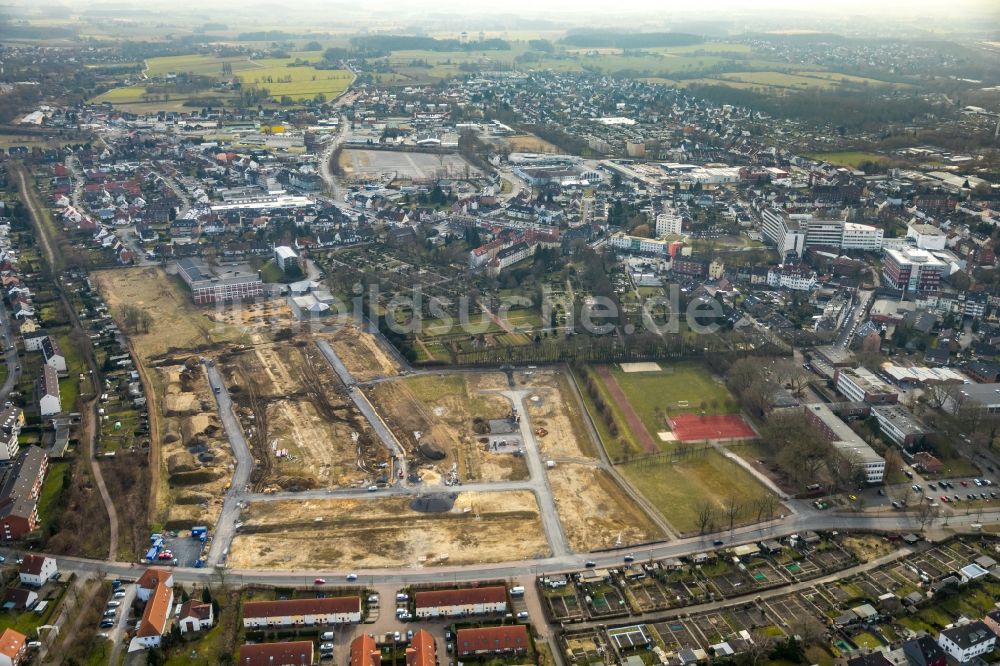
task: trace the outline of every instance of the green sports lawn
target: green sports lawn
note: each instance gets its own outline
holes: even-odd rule
[[[613,376],[651,434],[664,429],[663,420],[657,416],[656,409],[660,408],[665,414],[694,413],[701,411],[700,405],[702,401],[708,403],[708,413],[734,413],[738,410],[727,389],[723,384],[714,380],[707,369],[694,363],[668,364],[660,362],[662,372],[624,373],[618,365],[611,368]],[[688,407],[677,407],[679,401],[688,401]],[[718,404],[714,410],[711,406],[713,400]]]
[[[657,509],[674,529],[683,534],[698,532],[698,516],[702,506],[707,502],[715,511],[715,532],[729,528],[728,519],[724,514],[729,499],[734,498],[740,507],[734,526],[749,524],[757,519],[757,508],[755,503],[772,493],[741,467],[714,450],[709,450],[672,463],[649,464],[644,462],[630,462],[617,467],[634,487]],[[786,511],[777,501],[773,512],[776,516]]]

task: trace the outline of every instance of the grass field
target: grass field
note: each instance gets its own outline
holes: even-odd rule
[[[184,73],[217,77],[222,77],[224,64],[229,63],[235,74],[243,70],[259,68],[245,56],[223,57],[193,54],[193,55],[159,57],[146,60],[147,69],[146,70],[147,76],[153,77]]]
[[[640,462],[628,463],[617,467],[635,488],[651,503],[676,530],[686,534],[698,531],[698,518],[701,507],[706,504],[713,507],[715,530],[729,529],[728,519],[723,513],[730,498],[735,499],[740,508],[734,525],[748,524],[756,519],[757,511],[756,503],[772,494],[744,469],[714,450],[708,450],[673,463],[651,464]],[[780,505],[776,504],[775,515],[782,512]]]
[[[353,74],[346,70],[322,70],[309,66],[288,67],[287,63],[292,61],[272,60],[261,63],[269,65],[242,72],[239,77],[243,85],[268,89],[275,100],[286,95],[296,100],[303,98],[311,99],[321,93],[330,99],[338,96],[346,90],[353,79]]]
[[[876,153],[857,151],[844,151],[842,152],[816,153],[807,154],[806,156],[811,158],[828,162],[832,164],[856,168],[861,164],[869,161],[887,164],[892,162],[886,156]]]
[[[633,407],[652,434],[666,427],[663,418],[657,415],[657,408],[664,414],[696,413],[701,411],[700,403],[706,402],[708,413],[734,413],[736,406],[724,385],[714,380],[706,369],[696,364],[660,364],[665,370],[657,372],[625,373],[617,366],[612,369],[612,374]],[[688,407],[677,407],[679,401],[687,401]],[[716,407],[711,407],[714,400]]]

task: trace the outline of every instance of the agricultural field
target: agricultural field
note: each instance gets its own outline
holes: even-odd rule
[[[511,404],[504,396],[479,391],[506,388],[506,377],[500,373],[462,373],[458,374],[426,374],[394,381],[381,382],[366,389],[366,393],[402,444],[411,452],[425,483],[432,484],[439,483],[455,464],[458,478],[463,481],[492,481],[525,479],[528,475],[527,466],[523,458],[510,453],[489,450],[486,444],[486,420],[503,418],[510,414]],[[415,438],[415,433],[420,433],[419,443]]]
[[[439,512],[430,513],[413,509],[409,498],[374,498],[361,500],[321,500],[264,502],[252,504],[230,549],[228,564],[234,568],[278,568],[283,569],[412,567],[506,561],[549,556],[550,550],[543,533],[534,494],[526,491],[497,493],[461,493],[449,496],[441,495],[434,503]]]
[[[158,57],[147,59],[145,73],[150,77],[157,77],[172,74],[191,74],[221,78],[223,74],[223,66],[228,63],[235,74],[244,70],[259,69],[258,65],[245,56],[222,57],[210,55],[193,54],[191,55]]]
[[[758,510],[770,508],[775,516],[785,511],[773,494],[743,468],[713,449],[705,449],[677,459],[673,462],[656,460],[631,462],[618,466],[619,470],[648,501],[659,510],[664,519],[681,534],[690,534],[699,532],[699,514],[705,506],[710,507],[714,528],[706,531],[728,529],[729,525],[725,510],[731,498],[739,508],[734,525],[738,526],[757,522]],[[761,519],[767,519],[768,513],[765,509],[761,514]]]
[[[250,349],[221,356],[218,362],[226,377],[226,381],[256,458],[261,461],[260,477],[252,479],[255,485],[266,489],[299,490],[320,487],[365,486],[387,472],[380,465],[387,462],[387,454],[351,401],[328,363],[310,339],[259,345]]]
[[[343,93],[350,85],[355,75],[346,70],[337,70],[317,69],[309,65],[292,67],[275,60],[264,66],[242,71],[238,76],[244,87],[266,88],[270,92],[272,99],[277,100],[284,96],[290,97],[294,100],[312,99],[319,94],[325,95],[327,99],[332,99]]]

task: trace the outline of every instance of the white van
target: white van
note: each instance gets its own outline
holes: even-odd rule
[[[334,640],[335,633],[331,631],[321,633],[320,639],[324,641],[329,641]]]

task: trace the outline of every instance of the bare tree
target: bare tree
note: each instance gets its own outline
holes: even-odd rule
[[[704,534],[714,527],[715,517],[715,509],[709,502],[702,502],[699,506],[697,516],[697,523],[699,531],[699,534]]]
[[[726,500],[725,510],[725,514],[728,520],[729,526],[730,536],[732,536],[735,521],[741,510],[742,506],[735,497],[731,496]]]

